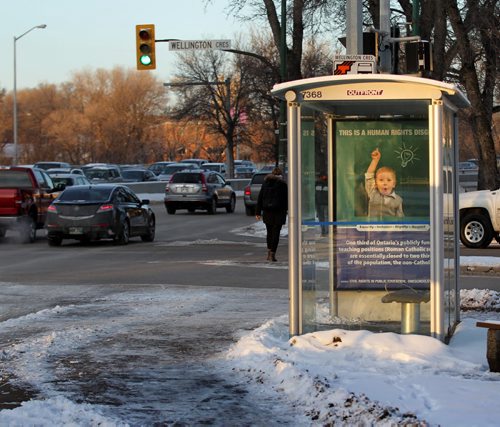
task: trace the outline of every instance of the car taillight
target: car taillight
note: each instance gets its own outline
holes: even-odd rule
[[[47,209],[48,211],[53,213],[57,213],[57,209],[56,206],[51,204]]]
[[[244,195],[246,196],[250,196],[251,194],[250,186],[246,186],[244,189]]]
[[[206,182],[205,175],[201,174],[201,180],[202,188],[202,192],[208,192],[208,188],[206,184]]]
[[[108,211],[113,210],[113,205],[111,204],[104,204],[99,207],[98,212],[104,212]]]
[[[170,191],[169,184],[166,184],[165,191],[165,193],[168,193]]]

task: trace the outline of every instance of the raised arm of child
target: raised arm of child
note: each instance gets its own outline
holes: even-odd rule
[[[371,154],[371,158],[372,158],[371,162],[368,167],[366,173],[374,174],[381,157],[381,153],[377,147]]]

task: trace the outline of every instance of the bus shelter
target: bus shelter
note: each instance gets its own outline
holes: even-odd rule
[[[457,111],[470,103],[455,85],[412,76],[366,74],[362,75],[326,76],[277,84],[271,93],[286,102],[288,126],[289,246],[290,336],[335,327],[424,334],[446,341],[459,320],[459,264],[458,181],[456,170],[458,159]]]

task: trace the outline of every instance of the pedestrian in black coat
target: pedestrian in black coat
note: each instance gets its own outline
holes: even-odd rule
[[[267,234],[266,238],[268,251],[267,261],[277,261],[275,256],[279,242],[281,227],[286,223],[286,219],[288,207],[288,187],[282,176],[281,168],[275,167],[271,174],[267,175],[259,193],[256,209],[256,219],[259,220],[262,218],[266,226]]]

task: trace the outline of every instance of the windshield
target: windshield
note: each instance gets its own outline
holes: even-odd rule
[[[266,176],[268,176],[265,174],[254,174],[251,183],[254,184],[263,184],[264,181]]]
[[[171,181],[173,183],[191,183],[200,184],[203,182],[202,179],[202,175],[199,173],[187,173],[179,172],[175,174],[174,174]]]
[[[52,177],[52,180],[54,184],[63,184],[66,186],[74,185],[73,184],[73,182],[72,178],[60,177]]]
[[[24,171],[18,171],[0,170],[0,188],[21,187],[31,187],[32,183],[30,177],[28,173]]]
[[[170,165],[166,167],[165,168],[162,172],[164,174],[173,174],[178,171],[192,168],[192,165],[185,164],[187,165]]]
[[[73,202],[77,201],[92,202],[100,203],[109,201],[112,190],[112,188],[107,187],[98,187],[70,187],[65,189],[63,193],[59,196],[58,200],[64,202]]]
[[[205,164],[201,166],[203,167],[202,168],[206,170],[210,170],[219,172],[222,168],[222,165],[213,165]]]
[[[143,173],[142,171],[132,170],[124,170],[126,171],[122,171],[122,175],[124,178],[131,179],[142,179],[143,175]]]
[[[111,175],[111,174],[109,170],[94,170],[90,169],[86,171],[86,174],[89,179],[108,179]]]

